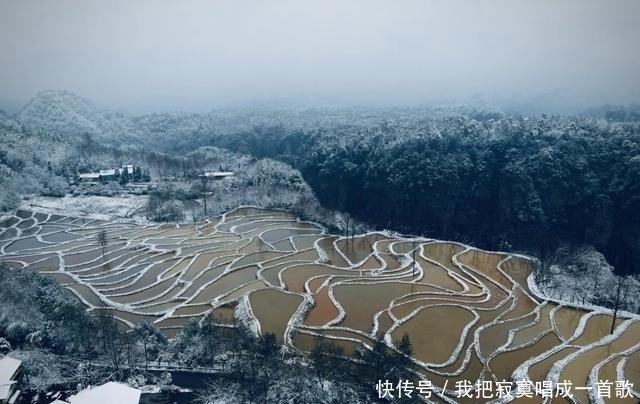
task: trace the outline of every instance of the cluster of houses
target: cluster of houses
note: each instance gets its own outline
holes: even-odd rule
[[[207,179],[220,180],[230,177],[234,175],[234,173],[230,171],[206,171],[202,174],[198,175],[199,178]]]
[[[130,174],[132,174],[134,169],[134,165],[129,164],[127,165],[123,165],[119,168],[107,169],[100,170],[97,172],[83,173],[79,174],[79,178],[81,182],[90,182],[109,181],[114,180],[120,175],[126,171]]]
[[[141,396],[141,391],[123,384],[115,382],[109,382],[100,386],[85,389],[63,401],[63,400],[54,396],[51,404],[138,404]],[[5,357],[0,360],[0,404],[12,404],[16,403],[22,391],[16,389],[20,377],[22,361],[9,357]]]
[[[150,177],[148,171],[143,172],[141,168],[132,164],[126,164],[118,168],[102,169],[98,171],[78,174],[77,182],[84,183],[95,184],[118,180],[126,182],[133,181],[141,181],[146,182],[150,181]]]
[[[104,169],[98,171],[86,173],[80,173],[78,176],[78,182],[85,183],[95,184],[118,180],[126,172],[130,179],[133,179],[137,169],[140,170],[140,167],[130,164],[126,164],[118,168]],[[230,171],[206,171],[201,174],[197,175],[197,177],[202,179],[221,180],[232,176],[235,174]]]

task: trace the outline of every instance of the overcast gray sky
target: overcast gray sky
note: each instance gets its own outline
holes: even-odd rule
[[[555,91],[587,103],[640,101],[640,0],[354,0],[273,0],[170,1],[156,0],[42,0],[0,0],[0,100],[26,100],[44,89],[67,89],[103,105],[138,111],[178,109],[204,111],[227,104],[271,100],[289,100],[308,103],[409,104],[449,100],[464,100],[479,94],[486,97],[524,99]]]

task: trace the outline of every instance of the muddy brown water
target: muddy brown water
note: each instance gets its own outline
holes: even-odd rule
[[[532,265],[530,261],[525,259],[521,257],[512,256],[506,261],[502,263],[501,268],[503,271],[516,281],[519,286],[525,290],[528,294],[532,295],[532,293],[529,289],[527,279],[532,270]]]
[[[578,350],[578,348],[571,347],[567,347],[561,349],[558,351],[547,356],[543,359],[534,364],[529,367],[528,374],[532,381],[536,382],[536,381],[540,382],[548,380],[548,374],[554,364],[570,355]]]
[[[260,220],[256,221],[252,221],[248,223],[239,224],[231,228],[231,231],[235,233],[244,234],[250,233],[251,234],[257,230],[258,230],[267,229],[274,227],[279,227],[283,228],[288,227],[295,227],[296,222],[291,220]],[[284,236],[277,239],[283,238],[288,236]]]
[[[394,320],[390,317],[388,311],[383,311],[378,317],[378,332],[381,333],[387,333],[394,324]]]
[[[348,268],[349,264],[345,259],[335,248],[333,242],[339,238],[334,236],[335,237],[326,237],[322,239],[318,240],[317,244],[324,253],[328,261],[327,263],[335,267]]]
[[[238,253],[242,254],[242,255],[254,253],[255,252],[272,251],[275,249],[260,238],[254,235],[249,242],[249,243],[238,249]]]
[[[163,304],[163,306],[166,306],[166,309],[160,311],[165,312],[177,305],[180,300],[175,298],[180,295],[183,291],[186,286],[182,283],[176,283],[168,292],[150,302],[135,303],[134,306],[143,306]],[[171,301],[172,306],[167,305]]]
[[[138,324],[147,321],[152,323],[157,320],[160,316],[138,314],[116,309],[103,308],[91,310],[97,315],[105,315],[110,316],[124,320],[129,322],[133,324]]]
[[[341,339],[326,338],[326,339],[300,331],[295,333],[293,340],[294,346],[298,349],[304,352],[311,352],[316,346],[319,341],[326,341],[331,343],[340,348],[345,355],[350,356],[354,356],[356,351],[361,345],[360,343]]]
[[[588,345],[604,337],[610,333],[612,318],[611,316],[602,314],[597,314],[589,318],[582,333],[575,339],[571,341],[572,344],[577,345]],[[616,325],[617,326],[621,323],[620,319],[617,320]]]
[[[281,276],[288,290],[295,292],[303,293],[305,291],[304,286],[307,281],[313,277],[317,276],[328,275],[357,276],[357,275],[346,270],[342,269],[334,268],[321,264],[300,264],[302,265],[289,266],[281,271]]]
[[[409,335],[416,354],[416,358],[427,363],[441,364],[447,361],[454,353],[454,349],[458,346],[460,338],[465,327],[475,320],[474,314],[470,310],[457,306],[444,305],[423,308],[408,322],[401,325],[391,334],[396,339],[400,339],[405,332]]]
[[[513,292],[517,302],[515,307],[510,311],[506,313],[502,318],[504,320],[519,318],[519,317],[527,315],[531,312],[537,307],[539,303],[535,301],[525,294],[522,289],[516,288]]]
[[[283,263],[291,263],[297,261],[308,262],[312,262],[318,260],[318,254],[316,250],[312,249],[304,250],[289,254],[286,254],[279,258],[270,259],[261,263],[262,267],[266,268]]]
[[[451,242],[402,240],[378,233],[346,238],[321,233],[320,226],[295,221],[294,216],[285,212],[244,208],[213,219],[210,223],[143,226],[37,214],[25,211],[0,223],[1,262],[11,263],[21,262],[64,285],[67,293],[81,296],[88,304],[129,323],[160,320],[157,324],[169,336],[176,335],[184,324],[207,315],[225,324],[233,324],[236,304],[245,295],[264,332],[274,332],[282,342],[292,316],[303,301],[302,293],[311,293],[315,302],[293,327],[300,327],[293,335],[294,346],[302,350],[312,350],[317,338],[309,334],[316,331],[331,337],[350,354],[362,343],[346,340],[352,338],[370,345],[376,315],[379,335],[391,330],[390,339],[397,340],[407,331],[412,339],[415,357],[426,362],[446,362],[459,344],[462,349],[449,365],[427,369],[416,367],[438,386],[460,380],[475,381],[481,374],[506,380],[527,359],[540,355],[540,359],[528,369],[533,380],[545,379],[553,363],[590,344],[597,344],[569,362],[561,375],[583,382],[592,367],[611,357],[600,369],[601,377],[614,377],[617,364],[624,360],[625,377],[640,384],[640,350],[626,357],[615,355],[640,341],[640,325],[632,325],[617,339],[600,347],[596,345],[608,336],[612,316],[605,313],[590,315],[588,311],[561,307],[532,298],[526,282],[532,268],[528,259],[472,249]],[[95,234],[106,229],[109,239],[104,259]],[[418,265],[424,270],[422,277],[413,274],[410,259],[415,248]],[[341,322],[330,327],[339,317],[338,307],[330,298],[331,293],[346,313]],[[583,332],[573,338],[581,318],[588,318]],[[460,333],[478,315],[479,319],[471,325],[464,340]],[[128,310],[109,308],[117,303],[130,305]],[[534,312],[541,303],[540,320],[535,320]],[[393,315],[404,321],[396,329]],[[277,289],[283,285],[295,295]],[[44,244],[32,234],[41,234]],[[152,251],[152,245],[166,252]],[[513,340],[505,350],[511,332]],[[572,345],[562,349],[563,341]],[[626,320],[618,319],[617,327]]]
[[[149,287],[158,282],[162,273],[176,263],[177,259],[173,259],[165,262],[154,265],[144,271],[141,277],[139,277],[132,285],[118,289],[112,290],[108,293],[109,295],[124,294],[141,290]]]
[[[509,351],[498,354],[489,361],[489,366],[497,377],[501,380],[509,380],[513,371],[522,363],[528,359],[548,351],[561,343],[560,339],[553,332],[549,332],[538,339],[536,342],[530,341],[528,346],[522,347]]]
[[[640,391],[640,348],[630,355],[627,360],[623,369],[626,380],[633,384],[635,391]]]
[[[317,234],[322,230],[315,228],[281,228],[279,229],[275,229],[269,230],[261,234],[261,238],[266,241],[270,243],[275,243],[284,239],[288,238],[292,236],[313,235]]]
[[[219,298],[219,302],[226,304],[231,303],[238,300],[246,295],[258,290],[265,289],[269,288],[265,283],[259,280],[257,280],[250,283],[235,289],[229,293],[223,293]]]
[[[593,367],[613,354],[613,353],[623,351],[638,343],[638,335],[640,335],[640,322],[637,321],[624,330],[621,335],[610,343],[600,346],[594,347],[580,354],[576,359],[569,362],[563,369],[560,375],[560,380],[571,380],[578,385],[589,386],[588,379],[589,373]],[[588,399],[585,391],[575,391],[575,396],[586,402]],[[600,325],[595,318],[596,322],[590,326],[596,328]]]
[[[99,296],[89,287],[85,285],[75,283],[65,286],[65,289],[72,290],[82,297],[84,303],[88,303],[92,307],[106,307],[106,303],[102,302]],[[69,295],[74,296],[73,293]]]
[[[462,284],[450,275],[449,271],[419,256],[415,259],[424,271],[424,276],[421,281],[441,286],[452,291],[460,292],[464,290],[463,284]],[[474,291],[475,292],[479,291],[478,287]]]
[[[144,289],[129,293],[125,295],[109,295],[108,298],[115,302],[125,304],[131,304],[146,301],[150,299],[159,297],[165,294],[171,290],[177,282],[177,278],[170,278],[159,282],[158,282]]]
[[[99,285],[105,289],[110,289],[117,286],[122,282],[129,283],[133,281],[132,277],[140,274],[150,264],[140,264],[124,269],[120,270],[115,273],[106,274],[102,277],[89,278],[87,281],[95,285]]]
[[[225,264],[219,266],[202,271],[197,279],[193,280],[188,286],[185,290],[182,295],[188,297],[195,295],[196,292],[207,284],[211,283],[216,279],[222,276],[227,265]],[[186,280],[185,277],[181,279]]]
[[[325,236],[319,235],[294,235],[292,238],[294,246],[298,250],[302,250],[306,249],[313,248],[316,241],[324,237]]]
[[[340,251],[354,264],[362,261],[374,252],[373,246],[375,242],[387,239],[387,236],[376,233],[375,233],[364,236],[337,240],[335,244]]]
[[[464,340],[463,348],[463,352],[471,351],[475,351],[474,336],[476,331],[483,326],[493,323],[493,322],[497,316],[507,310],[509,306],[509,302],[505,302],[492,310],[482,310],[471,308],[479,316],[479,320],[473,324],[469,330],[469,332]],[[464,355],[460,355],[457,360],[452,364],[441,369],[444,372],[458,372],[463,365]]]
[[[310,326],[322,326],[337,318],[339,314],[339,312],[335,305],[329,296],[329,287],[323,287],[313,296],[314,300],[314,306],[309,311],[304,321],[304,324]]]
[[[289,238],[272,243],[273,246],[276,250],[281,251],[291,252],[295,251],[295,248],[291,242]]]
[[[285,252],[271,251],[256,251],[243,256],[243,257],[238,259],[231,264],[229,268],[238,268],[253,264],[261,263],[262,262],[287,255],[289,254]]]
[[[157,303],[147,306],[142,306],[134,307],[133,309],[135,312],[147,314],[149,313],[154,314],[159,314],[164,313],[168,310],[176,306],[176,302],[170,300],[163,303]],[[171,293],[180,292],[177,290]]]
[[[192,304],[199,304],[209,302],[231,290],[240,287],[257,279],[256,274],[259,268],[256,266],[247,266],[249,267],[240,268],[226,274],[214,282],[208,285],[202,290],[196,294],[194,298],[189,302]]]
[[[230,253],[228,250],[223,252],[211,253],[210,256],[217,255],[217,257],[209,262],[205,265],[202,263],[192,262],[188,264],[188,268],[184,270],[181,279],[188,282],[192,281],[202,274],[206,268],[210,267],[217,268],[220,270],[224,270],[232,261],[241,256]]]
[[[229,305],[218,307],[212,310],[209,317],[212,321],[216,323],[229,324],[233,324],[235,319],[236,304],[229,304]]]
[[[515,347],[523,345],[552,329],[550,317],[550,313],[554,306],[546,304],[540,311],[537,322],[515,332],[511,346]]]
[[[188,305],[177,308],[173,313],[174,316],[191,316],[201,314],[206,312],[212,309],[212,306],[209,304],[198,304],[196,305]]]
[[[263,333],[274,333],[281,344],[284,340],[284,336],[288,321],[303,301],[303,297],[296,295],[282,292],[276,289],[265,289],[250,293],[249,298],[249,302],[253,313],[259,323]]]
[[[274,287],[281,287],[278,275],[282,270],[290,266],[297,265],[306,263],[303,261],[294,261],[290,263],[287,262],[275,265],[262,270],[260,274],[266,282]]]
[[[503,273],[499,271],[497,267],[500,262],[507,257],[503,254],[489,253],[478,250],[470,250],[456,255],[459,262],[475,272],[481,273],[493,282],[496,282],[509,291],[512,288],[513,284]]]
[[[481,354],[485,357],[489,356],[508,341],[510,331],[517,329],[532,323],[535,319],[535,315],[532,313],[519,319],[513,319],[494,324],[482,330],[479,336],[479,345]]]

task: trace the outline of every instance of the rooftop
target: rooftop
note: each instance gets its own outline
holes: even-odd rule
[[[234,174],[233,172],[223,171],[208,171],[210,172],[206,172],[200,176],[211,177],[220,177],[233,176]]]
[[[20,367],[22,362],[16,359],[8,357],[4,357],[6,358],[0,359],[0,402],[4,402],[8,401],[11,396],[13,392],[13,386],[16,382],[13,378]]]
[[[101,386],[84,390],[74,396],[70,397],[70,404],[112,404],[116,403],[121,404],[138,404],[140,399],[141,391],[120,383],[114,382],[109,382]]]
[[[22,361],[9,357],[4,358],[0,359],[0,385],[7,384],[12,380],[15,374],[21,365]]]

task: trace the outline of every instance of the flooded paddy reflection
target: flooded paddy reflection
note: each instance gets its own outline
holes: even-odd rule
[[[205,319],[229,327],[241,321],[264,333],[273,332],[281,343],[302,351],[311,351],[319,339],[335,342],[348,356],[379,338],[390,346],[406,333],[411,338],[416,369],[438,387],[464,379],[474,384],[479,377],[510,380],[526,374],[533,381],[569,378],[577,385],[589,383],[591,369],[601,378],[622,377],[640,384],[640,319],[625,313],[616,322],[613,336],[609,335],[612,317],[607,311],[596,312],[569,306],[560,306],[532,293],[527,283],[533,266],[527,257],[479,250],[459,243],[422,239],[406,239],[388,233],[374,232],[349,238],[328,234],[322,226],[299,220],[288,212],[249,208],[240,208],[201,223],[150,225],[96,221],[21,210],[0,222],[0,262],[41,272],[63,286],[68,294],[80,300],[94,315],[110,315],[125,328],[146,320],[153,323],[172,338],[190,321]],[[105,229],[109,239],[103,250],[95,236]],[[449,401],[465,402],[449,395]],[[521,374],[515,370],[527,363]]]

